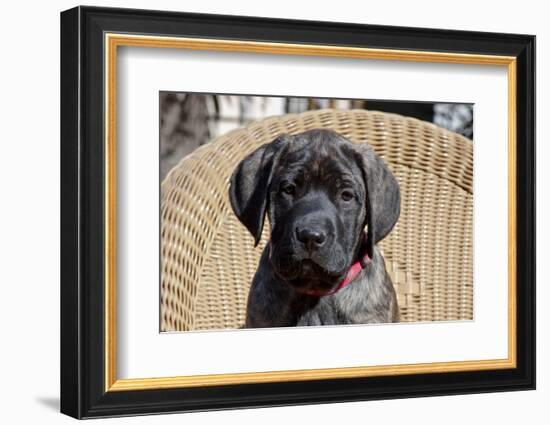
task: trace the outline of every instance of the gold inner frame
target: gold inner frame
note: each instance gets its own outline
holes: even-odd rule
[[[516,57],[504,56],[347,47],[316,45],[169,37],[105,33],[105,41],[105,170],[105,377],[105,391],[121,391],[240,384],[379,376],[504,369],[516,368],[516,153]],[[117,262],[116,249],[116,148],[117,50],[119,46],[241,52],[274,54],[334,57],[401,61],[503,66],[507,68],[508,76],[508,355],[506,359],[462,361],[372,366],[239,373],[129,379],[117,379],[116,366],[116,266]]]

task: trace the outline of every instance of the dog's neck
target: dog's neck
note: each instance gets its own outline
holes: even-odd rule
[[[357,258],[348,270],[344,278],[336,287],[329,291],[316,290],[312,289],[304,291],[305,294],[316,297],[321,297],[335,294],[337,292],[351,283],[368,265],[372,260],[368,253],[368,235],[365,231]]]

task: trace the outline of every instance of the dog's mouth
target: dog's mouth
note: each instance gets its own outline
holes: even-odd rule
[[[344,255],[342,247],[335,245],[328,250],[321,252],[308,253],[301,250],[296,250],[291,246],[283,244],[275,244],[271,246],[270,258],[275,274],[282,280],[293,287],[297,292],[320,291],[329,291],[335,287],[344,279],[351,264],[351,260]]]
[[[328,270],[317,263],[313,260],[308,258],[299,261],[298,266],[298,276],[305,279],[309,278],[316,279],[314,278],[331,281],[340,277],[341,273],[338,271],[332,271]]]
[[[346,271],[336,270],[329,270],[310,258],[306,258],[294,262],[283,269],[279,269],[278,274],[295,289],[300,292],[306,292],[312,290],[319,290],[323,291],[330,290],[336,286],[344,277]]]

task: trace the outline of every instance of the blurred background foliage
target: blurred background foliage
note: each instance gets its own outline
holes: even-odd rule
[[[229,131],[246,125],[251,122],[267,117],[327,108],[344,109],[368,109],[395,113],[416,118],[430,122],[473,139],[473,107],[469,104],[457,104],[414,102],[384,101],[314,98],[221,95],[168,92],[160,92],[160,165],[161,181],[172,168],[185,156],[193,152],[196,148]]]

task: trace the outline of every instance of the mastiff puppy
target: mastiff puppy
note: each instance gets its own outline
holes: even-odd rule
[[[354,144],[336,132],[321,129],[308,131],[292,136],[283,134],[249,154],[236,168],[230,180],[229,197],[234,213],[253,236],[257,245],[260,240],[266,214],[271,226],[270,239],[263,251],[249,294],[245,327],[271,327],[378,323],[398,321],[398,308],[395,292],[376,244],[390,232],[399,217],[400,209],[400,193],[397,181],[380,157],[366,144]]]

